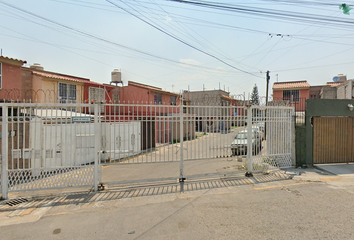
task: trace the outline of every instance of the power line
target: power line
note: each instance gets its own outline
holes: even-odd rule
[[[145,20],[133,13],[124,8],[123,8],[109,0],[105,0],[118,8],[119,8],[123,10],[142,21],[159,31],[182,43],[187,46],[210,57],[211,57],[232,68],[244,73],[251,75],[255,77],[260,78],[260,77],[252,73],[239,68],[232,65],[223,60],[216,56],[211,54],[192,45],[188,43],[181,39],[180,39],[173,35],[156,26]]]
[[[277,11],[269,9],[261,8],[248,8],[243,6],[231,4],[222,4],[204,1],[172,0],[166,0],[169,1],[193,5],[194,6],[226,11],[239,13],[256,15],[273,18],[284,19],[294,21],[310,22],[315,23],[320,23],[327,22],[331,24],[343,24],[346,26],[350,26],[354,25],[354,21],[341,18],[329,18],[323,15],[307,14],[295,12],[280,10]]]

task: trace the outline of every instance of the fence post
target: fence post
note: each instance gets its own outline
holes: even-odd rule
[[[2,130],[1,128],[2,134],[2,161],[1,178],[2,196],[3,200],[8,198],[8,170],[7,172],[8,166],[8,107],[4,105],[2,105]]]
[[[99,134],[100,130],[99,132],[98,112],[98,104],[94,104],[94,124],[95,142],[95,153],[94,172],[94,191],[97,192],[98,190],[98,164],[100,152],[98,151],[100,151],[98,143],[99,143],[99,138],[101,137]]]
[[[179,179],[180,185],[180,192],[184,192],[184,183],[185,179],[184,174],[184,160],[183,151],[184,153],[183,146],[183,140],[184,142],[183,135],[184,131],[183,118],[183,100],[181,100],[180,107],[180,175]]]
[[[249,106],[247,109],[247,170],[248,170],[245,175],[247,177],[252,177],[253,175],[252,173],[253,169],[253,165],[252,146],[253,148],[252,139],[252,106]]]

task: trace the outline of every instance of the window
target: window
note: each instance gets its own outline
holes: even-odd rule
[[[154,93],[154,100],[155,104],[162,104],[162,94],[160,93]]]
[[[89,87],[89,100],[91,104],[93,100],[93,103],[104,103],[105,100],[104,95],[104,90],[103,88]]]
[[[299,102],[299,90],[284,90],[283,93],[283,100],[285,100],[293,102]]]
[[[0,90],[2,87],[2,64],[0,61]]]
[[[59,83],[59,102],[62,103],[76,103],[76,85],[61,83]]]
[[[170,96],[171,101],[171,105],[176,105],[176,96]]]
[[[114,96],[112,96],[113,100],[112,98],[113,102],[113,103],[117,104],[118,102],[119,104],[120,98],[119,94],[115,93],[111,94]]]
[[[104,89],[102,88],[93,87],[89,87],[89,102],[92,103],[92,100],[94,104],[100,103],[104,103],[105,101]],[[104,110],[104,106],[101,106],[100,108],[101,114]],[[94,112],[94,107],[90,107],[90,112]]]

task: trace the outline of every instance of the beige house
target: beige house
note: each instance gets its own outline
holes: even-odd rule
[[[190,101],[189,113],[198,116],[196,119],[196,127],[197,131],[210,132],[216,132],[230,129],[231,125],[231,117],[233,112],[229,106],[234,99],[230,98],[228,92],[221,90],[209,90],[205,91],[183,91],[183,98]]]
[[[63,74],[46,71],[39,65],[32,65],[30,68],[22,67],[22,79],[27,80],[32,83],[32,88],[29,93],[26,93],[26,95],[31,95],[32,102],[59,103],[83,103],[84,93],[84,87],[85,83],[89,83],[91,81],[89,79],[72,76]]]

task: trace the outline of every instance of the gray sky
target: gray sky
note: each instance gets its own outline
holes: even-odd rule
[[[228,6],[228,10],[193,5],[179,2],[156,0],[121,1],[113,0],[32,0],[0,0],[0,46],[5,56],[26,60],[28,64],[39,63],[47,70],[87,78],[100,83],[110,83],[110,72],[116,68],[122,70],[122,78],[125,84],[130,80],[176,92],[182,90],[202,90],[203,84],[206,90],[218,89],[219,86],[232,94],[251,93],[253,85],[257,84],[261,96],[265,95],[265,72],[269,69],[271,78],[270,90],[278,75],[279,81],[306,80],[312,85],[320,85],[332,80],[333,76],[342,73],[354,79],[353,41],[354,9],[351,15],[346,15],[339,9],[340,1],[294,0],[282,0],[278,1],[262,0],[218,1],[218,6]]]

